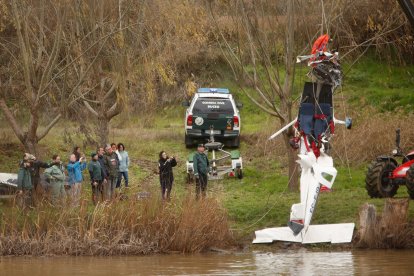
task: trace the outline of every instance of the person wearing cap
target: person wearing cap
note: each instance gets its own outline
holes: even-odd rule
[[[33,156],[25,152],[23,159],[20,163],[19,168],[17,180],[18,198],[18,203],[22,208],[31,207],[33,206],[33,192],[32,194],[33,187],[30,167],[32,166]]]
[[[86,166],[86,160],[84,156],[80,157],[77,161],[77,157],[75,154],[71,154],[69,160],[69,164],[67,165],[68,179],[68,183],[70,188],[69,192],[72,199],[72,203],[76,206],[78,206],[80,198],[82,186],[83,177],[82,175],[82,171],[85,170]]]
[[[99,161],[99,157],[98,153],[92,153],[91,156],[92,160],[89,162],[88,166],[88,170],[90,175],[92,190],[92,198],[93,202],[95,205],[100,201],[102,202],[104,198],[103,195],[103,182],[104,176],[102,172],[103,172],[101,165]]]
[[[194,175],[196,179],[196,198],[198,199],[201,193],[203,198],[204,197],[206,196],[207,181],[208,179],[207,175],[209,170],[209,161],[207,156],[205,153],[205,148],[203,144],[199,144],[197,148],[197,152],[195,154],[193,159]]]

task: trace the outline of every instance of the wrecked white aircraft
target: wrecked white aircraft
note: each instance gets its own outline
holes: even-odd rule
[[[299,164],[301,169],[300,186],[300,203],[292,204],[288,227],[272,228],[256,231],[256,237],[253,243],[270,243],[277,240],[282,241],[308,243],[320,243],[324,242],[339,243],[351,242],[355,223],[316,225],[310,225],[321,190],[330,190],[337,175],[337,171],[333,165],[333,160],[329,153],[330,146],[329,141],[333,136],[336,124],[343,124],[350,130],[353,121],[349,118],[344,121],[335,119],[333,107],[333,93],[336,88],[341,85],[342,73],[338,59],[338,53],[330,54],[325,47],[329,41],[329,35],[323,35],[314,43],[312,54],[308,56],[298,57],[298,61],[309,60],[308,64],[311,68],[310,76],[313,81],[305,83],[300,105],[298,117],[270,137],[269,139],[273,139],[289,128],[293,126],[295,130],[295,137],[291,139],[290,143],[292,147],[299,150]]]

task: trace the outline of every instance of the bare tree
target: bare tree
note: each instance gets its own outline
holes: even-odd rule
[[[286,1],[284,6],[280,2],[268,1],[260,1],[260,2],[240,0],[231,3],[229,8],[236,38],[231,40],[221,31],[219,19],[215,17],[214,7],[210,6],[211,16],[216,24],[219,40],[222,47],[224,56],[230,65],[241,89],[256,106],[267,113],[278,118],[282,126],[294,119],[292,115],[293,94],[295,42],[294,37],[295,30],[294,7],[294,1]],[[298,190],[298,174],[295,161],[296,154],[289,144],[289,140],[293,135],[293,128],[283,134],[288,155],[289,177],[289,190]],[[244,88],[247,82],[253,89],[249,90]],[[285,26],[284,30],[277,26]]]
[[[91,28],[85,28],[84,24],[88,19],[87,14],[78,14],[83,1],[65,2],[55,2],[44,0],[39,2],[13,1],[9,7],[11,16],[9,29],[13,35],[7,33],[0,42],[0,46],[6,51],[2,58],[8,62],[2,63],[0,107],[14,132],[27,151],[37,153],[37,145],[70,109],[77,106],[94,88],[90,82],[91,78],[98,68],[102,72],[102,63],[98,64],[107,41],[113,38],[119,30],[112,30],[105,33],[101,32],[105,24],[102,15],[100,21],[89,21]],[[105,119],[120,113],[119,102],[105,113]],[[24,118],[29,114],[29,121],[27,126],[19,121],[19,115]],[[46,118],[50,121],[44,128],[40,127],[41,118]],[[105,99],[113,95],[114,89],[110,89]],[[17,99],[17,105],[9,106]]]
[[[83,82],[78,82],[77,89],[72,92],[72,103],[80,102],[83,106],[97,121],[95,129],[100,143],[103,144],[108,142],[109,130],[109,123],[112,119],[123,111],[127,91],[126,80],[129,65],[126,48],[124,41],[123,32],[129,26],[124,26],[120,23],[122,19],[121,0],[116,3],[113,1],[77,1],[77,5],[73,7],[76,20],[75,26],[69,35],[71,42],[67,49],[68,56],[71,57],[73,52],[80,53],[88,51],[88,55],[84,55],[70,61],[71,71],[78,75],[82,75]],[[83,107],[76,105],[77,109]]]
[[[20,1],[12,1],[10,7],[10,17],[15,29],[15,35],[10,39],[3,39],[0,45],[7,54],[7,59],[8,74],[4,71],[1,81],[0,107],[4,114],[7,121],[27,152],[37,153],[36,147],[38,142],[45,137],[62,116],[58,105],[55,115],[47,116],[49,121],[43,129],[39,131],[41,116],[50,112],[44,107],[45,99],[53,92],[54,84],[50,81],[54,72],[59,66],[59,55],[62,44],[62,23],[65,19],[65,15],[57,5],[47,11],[43,8],[36,9]],[[25,106],[29,120],[27,125],[20,123],[14,113],[8,105],[6,96],[11,94],[19,100],[21,104]],[[51,20],[50,13],[53,15]]]
[[[101,78],[100,83],[97,88],[95,88],[93,95],[100,100],[83,99],[83,102],[89,112],[97,119],[98,123],[96,126],[96,132],[101,145],[108,143],[109,133],[109,123],[113,118],[121,113],[124,107],[124,96],[126,92],[125,81],[122,72],[117,72],[115,78],[105,77]]]

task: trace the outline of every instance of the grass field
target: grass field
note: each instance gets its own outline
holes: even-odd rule
[[[242,141],[240,149],[243,157],[244,176],[242,180],[231,178],[209,183],[209,197],[216,197],[227,210],[231,228],[239,239],[249,240],[256,229],[273,226],[285,226],[289,218],[290,206],[299,201],[299,193],[289,192],[287,188],[288,178],[283,148],[276,148],[280,143],[266,143],[266,137],[280,127],[277,120],[262,112],[247,100],[244,95],[237,93],[238,89],[235,83],[227,79],[219,79],[212,85],[230,88],[244,104],[242,111]],[[177,157],[178,165],[175,169],[175,182],[172,195],[173,199],[182,198],[189,192],[193,192],[194,186],[186,183],[185,160],[191,150],[185,149],[183,132],[184,108],[178,105],[165,108],[155,114],[135,116],[123,114],[111,123],[110,141],[124,143],[132,161],[130,172],[132,188],[129,192],[150,191],[153,197],[159,197],[158,179],[156,175],[158,154],[162,149]],[[369,107],[377,113],[393,111],[396,121],[401,114],[412,113],[411,109],[414,105],[414,67],[395,67],[377,64],[373,61],[368,60],[355,66],[346,77],[343,91],[350,113],[357,114],[358,118],[357,125],[371,119],[360,110]],[[364,180],[368,159],[355,163],[341,160],[335,159],[338,171],[338,176],[331,193],[321,193],[313,220],[315,224],[322,223],[357,222],[359,207],[366,202],[373,203],[380,209],[384,203],[384,199],[370,199],[364,188]],[[77,133],[75,123],[62,122],[39,144],[43,156],[50,156],[55,153],[61,154],[64,161],[74,144],[82,145],[83,136]],[[18,161],[23,151],[11,131],[4,124],[0,131],[0,152],[2,156],[0,172],[16,172]],[[71,134],[72,142],[65,142],[63,138],[65,129]],[[406,188],[401,187],[396,197],[407,197]],[[383,133],[385,143],[392,140],[393,133]],[[7,212],[7,202],[1,201],[0,206],[2,212]],[[392,149],[392,144],[380,148],[373,155],[382,153],[383,148]],[[95,148],[89,147],[82,150],[88,155]],[[410,206],[410,217],[414,216],[414,206]],[[84,186],[85,193],[91,192],[88,184]],[[363,150],[364,143],[360,143],[358,150]],[[404,137],[411,141],[414,137]]]

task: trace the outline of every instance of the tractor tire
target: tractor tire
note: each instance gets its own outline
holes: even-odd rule
[[[186,148],[191,148],[193,145],[193,140],[185,134],[185,144]]]
[[[368,169],[365,181],[368,194],[372,198],[384,198],[393,197],[396,193],[399,187],[398,185],[394,185],[389,181],[391,180],[387,177],[397,166],[392,162],[388,160],[377,160],[372,162]]]
[[[414,199],[414,165],[411,165],[408,171],[407,172],[406,179],[406,183],[407,191],[411,199]]]

